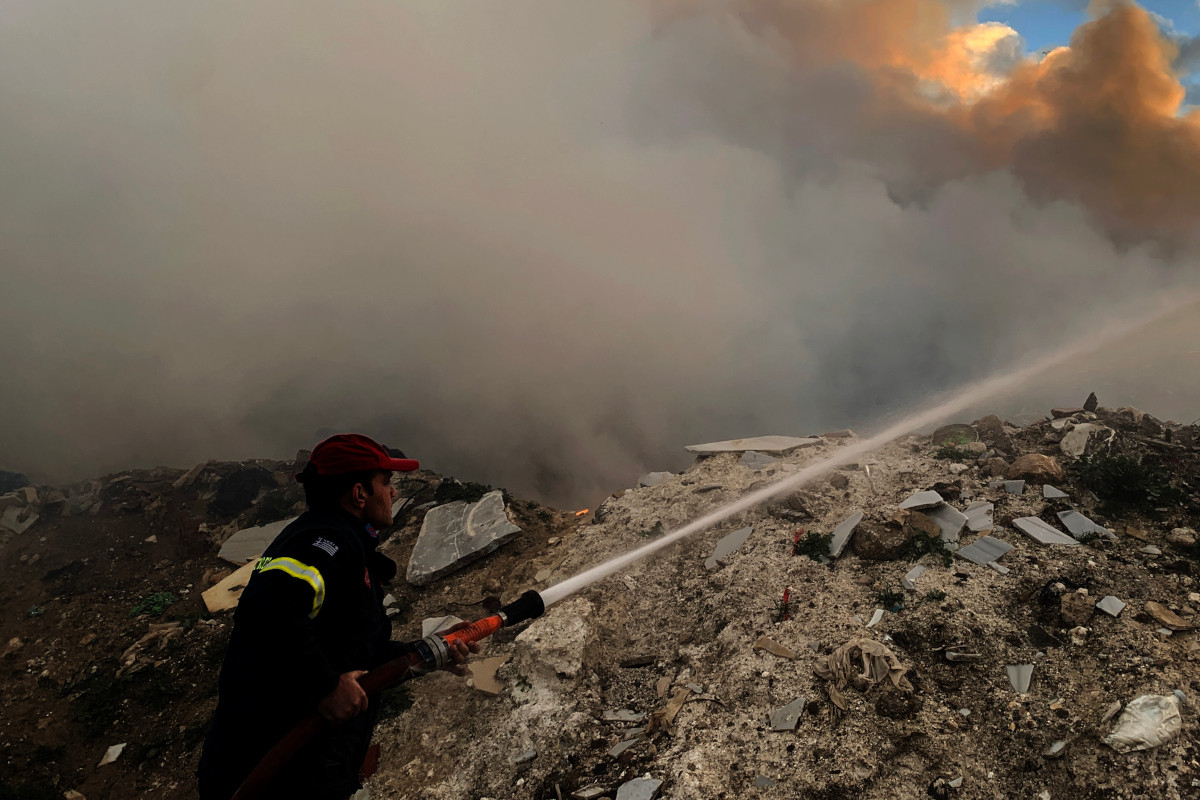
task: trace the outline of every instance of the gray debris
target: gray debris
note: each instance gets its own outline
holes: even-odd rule
[[[863,512],[856,510],[834,529],[830,543],[830,556],[834,558],[838,557],[842,554],[854,531],[863,518]]]
[[[935,507],[945,502],[938,492],[930,490],[915,493],[900,504],[898,508],[906,510],[921,510]]]
[[[514,764],[520,764],[527,763],[533,760],[537,757],[537,751],[532,749],[523,752],[516,757],[512,762]]]
[[[638,778],[627,782],[617,789],[616,800],[652,800],[656,797],[663,782],[657,779],[645,778]]]
[[[688,683],[687,685],[690,690],[694,693],[699,695],[704,693],[704,689],[700,684],[694,683]]]
[[[1077,538],[1091,534],[1098,534],[1110,539],[1116,539],[1115,534],[1074,510],[1060,511],[1057,516],[1071,534]]]
[[[693,493],[698,494],[709,492],[722,489],[724,485],[717,483],[712,483],[699,486],[693,489]]]
[[[1155,556],[1163,554],[1162,553],[1161,549],[1156,546],[1152,545],[1148,545],[1140,549],[1143,554]]]
[[[803,438],[780,436],[762,436],[730,440],[687,446],[689,452],[706,455],[715,453],[757,451],[761,453],[785,454],[797,449],[819,445],[823,441],[819,438],[807,437]]]
[[[1037,517],[1022,517],[1013,520],[1014,526],[1040,543],[1049,545],[1054,544],[1073,546],[1078,546],[1079,542],[1074,538],[1060,532]]]
[[[0,517],[0,526],[8,529],[19,535],[23,533],[39,519],[39,515],[30,509],[23,509],[16,506],[9,506]]]
[[[755,778],[754,785],[755,788],[772,788],[776,785],[776,781],[766,776],[760,775]]]
[[[965,512],[967,519],[967,527],[973,532],[979,532],[992,530],[994,526],[992,515],[994,508],[994,504],[986,501],[975,501],[968,506]]]
[[[1006,481],[1000,480],[995,480],[993,481],[989,481],[987,485],[989,489],[998,489],[1003,487]]]
[[[470,563],[493,551],[519,534],[521,529],[509,522],[506,512],[502,492],[497,490],[487,494],[473,505],[458,501],[433,508],[425,516],[419,536],[411,557],[406,576],[409,582],[417,586],[425,585]]]
[[[1068,494],[1048,484],[1043,484],[1043,497],[1046,499],[1060,499],[1067,498]]]
[[[873,627],[881,621],[884,615],[884,609],[878,607],[874,612],[871,619],[865,627],[869,628]]]
[[[1034,665],[1030,664],[1022,664],[1020,665],[1009,665],[1006,667],[1008,676],[1011,684],[1014,690],[1021,694],[1028,693],[1029,688]]]
[[[572,793],[571,797],[577,800],[593,800],[607,793],[607,789],[597,785],[587,786]]]
[[[728,534],[718,541],[714,552],[705,562],[706,569],[711,570],[715,569],[730,555],[738,550],[745,542],[753,530],[752,527],[746,527]]]
[[[1006,492],[1013,495],[1023,495],[1025,488],[1025,480],[1008,480],[1003,482],[1003,486]]]
[[[772,710],[769,714],[769,722],[772,731],[794,731],[804,707],[805,701],[803,697],[798,697],[785,706]]]
[[[991,561],[986,566],[999,574],[1004,575],[1009,574],[1011,570],[1008,568],[994,561]]]
[[[1116,618],[1126,605],[1123,601],[1112,595],[1108,595],[1095,604],[1097,608]]]
[[[937,523],[941,529],[939,538],[945,542],[957,543],[962,529],[967,523],[969,517],[948,504],[944,503],[923,512]]]
[[[627,750],[640,741],[640,737],[634,737],[620,742],[608,750],[608,755],[612,757],[618,757]]]
[[[1043,756],[1051,758],[1055,758],[1059,757],[1066,746],[1067,742],[1064,740],[1058,740],[1054,742],[1045,750]]]
[[[759,470],[772,464],[777,463],[780,459],[755,451],[746,451],[738,462],[738,464],[753,470]]]
[[[964,781],[964,777],[960,776],[948,781],[948,785],[952,788],[960,788]]]
[[[624,723],[639,724],[645,720],[645,714],[628,709],[608,709],[603,712],[603,721],[608,722],[619,722]]]
[[[985,566],[995,562],[1014,547],[1005,541],[985,535],[968,545],[958,550],[957,555],[981,566]]]
[[[915,591],[915,580],[928,570],[928,567],[921,565],[915,565],[902,579],[902,586],[908,591]]]
[[[244,529],[232,535],[221,547],[218,553],[218,557],[239,566],[262,554],[270,544],[287,525],[294,521],[296,516],[288,519],[261,526]]]
[[[1106,429],[1102,426],[1086,423],[1080,423],[1064,435],[1060,443],[1060,449],[1066,456],[1077,457],[1083,455],[1092,436],[1093,432]]]
[[[672,472],[651,472],[639,478],[638,486],[644,488],[657,486],[674,476]]]

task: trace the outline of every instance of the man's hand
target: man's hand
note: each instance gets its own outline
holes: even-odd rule
[[[359,677],[366,674],[366,670],[356,670],[341,674],[337,686],[328,694],[319,701],[317,708],[322,717],[333,723],[343,722],[365,711],[368,705],[368,697],[358,682]]]
[[[470,654],[478,654],[481,648],[478,642],[469,642],[459,641],[448,641],[447,643],[453,663],[448,665],[444,669],[460,676],[466,676],[470,672],[464,665]],[[448,629],[442,633],[450,633],[469,626],[469,622],[462,622]]]

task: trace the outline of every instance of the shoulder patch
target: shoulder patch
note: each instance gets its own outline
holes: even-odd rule
[[[324,551],[331,557],[335,555],[339,548],[337,545],[323,537],[319,537],[313,542],[313,546]]]

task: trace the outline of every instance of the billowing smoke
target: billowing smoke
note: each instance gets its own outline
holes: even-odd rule
[[[1080,332],[1117,307],[1193,275],[1200,196],[1200,115],[1181,116],[1183,50],[1135,6],[1118,5],[1079,29],[1070,47],[1030,61],[1015,30],[971,23],[972,8],[929,0],[767,0],[719,3],[605,2],[168,4],[145,2],[55,4],[10,2],[0,34],[0,375],[0,466],[58,480],[125,466],[292,453],[324,429],[363,429],[439,470],[581,505],[648,468],[674,467],[690,440],[863,425],[876,416]],[[1178,363],[1137,385],[1144,394],[1182,374]],[[1164,416],[1195,401],[1158,392],[1167,406]]]

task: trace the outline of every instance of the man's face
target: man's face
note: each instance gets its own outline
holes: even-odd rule
[[[397,493],[391,484],[392,472],[381,472],[375,474],[372,480],[373,494],[366,497],[363,509],[363,518],[378,530],[383,529],[391,525],[392,521],[392,506]]]

